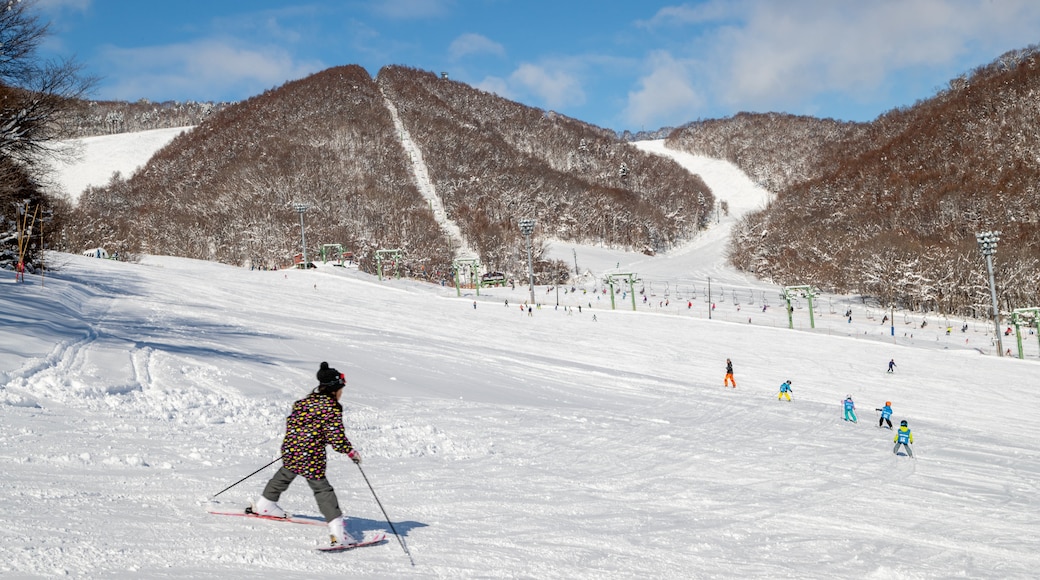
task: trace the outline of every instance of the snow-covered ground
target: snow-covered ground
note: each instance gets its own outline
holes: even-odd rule
[[[146,163],[158,150],[178,135],[193,128],[189,126],[83,138],[66,141],[59,147],[62,157],[49,163],[55,174],[55,185],[52,189],[54,193],[66,196],[75,203],[83,192],[89,186],[100,187],[108,184],[115,172],[121,173],[123,178],[127,178]]]
[[[0,502],[0,576],[255,578],[656,578],[1034,578],[1040,563],[1040,443],[1034,409],[1039,405],[1037,337],[1028,337],[1026,360],[997,358],[983,321],[948,336],[934,323],[921,330],[918,317],[897,312],[896,335],[856,301],[820,305],[813,331],[804,307],[795,311],[797,330],[789,330],[774,288],[727,270],[718,244],[701,242],[660,257],[554,245],[554,251],[594,274],[574,291],[537,287],[540,308],[522,311],[527,287],[457,290],[405,280],[378,280],[355,270],[326,266],[310,271],[261,271],[153,255],[136,265],[51,253],[48,277],[0,281]],[[337,555],[314,552],[328,538],[320,527],[208,515],[208,507],[245,507],[275,470],[271,466],[209,502],[214,494],[277,457],[288,407],[311,389],[321,360],[347,373],[344,423],[364,458],[362,467],[398,534],[383,545]],[[392,531],[357,467],[333,454],[329,476],[355,532]],[[702,288],[675,287],[644,289],[635,312],[620,297],[615,311],[597,279],[612,270],[694,281],[708,278],[727,292],[709,319]],[[875,409],[888,400],[914,430],[916,459],[892,455],[892,432],[878,428]],[[318,514],[308,487],[300,480],[283,496],[282,505],[297,513]],[[705,178],[721,198],[756,195],[733,178]],[[839,402],[847,393],[856,397],[860,423],[842,422]],[[722,387],[725,358],[735,362],[737,389]],[[777,386],[793,379],[793,402],[776,401]],[[743,297],[738,284],[763,292]]]

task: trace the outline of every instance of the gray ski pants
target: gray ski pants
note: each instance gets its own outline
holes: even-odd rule
[[[328,523],[342,515],[334,489],[326,478],[318,479],[309,479],[305,478],[314,495],[320,511]],[[262,494],[268,500],[277,502],[282,494],[298,475],[282,466],[267,484]]]
[[[897,442],[894,447],[893,452],[894,454],[898,453],[899,449],[901,445],[905,447],[908,456],[913,458],[913,453],[910,444],[902,443]]]

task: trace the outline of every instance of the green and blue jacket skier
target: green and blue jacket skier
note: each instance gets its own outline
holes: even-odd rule
[[[857,418],[855,414],[855,405],[851,395],[848,395],[843,403],[844,413],[844,420],[847,421],[857,422]]]
[[[907,424],[906,419],[900,422],[900,426],[895,435],[894,439],[895,445],[893,449],[894,454],[898,453],[900,446],[904,447],[908,456],[913,457],[911,445],[913,442],[913,435]]]

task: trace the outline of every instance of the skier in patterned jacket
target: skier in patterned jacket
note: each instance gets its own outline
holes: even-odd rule
[[[335,491],[326,478],[326,446],[330,444],[335,451],[346,454],[356,463],[361,464],[360,455],[346,436],[342,418],[343,409],[339,402],[345,383],[344,376],[323,361],[316,376],[320,384],[307,396],[295,402],[286,423],[286,434],[281,448],[283,465],[267,484],[260,498],[254,503],[253,512],[262,515],[286,518],[285,512],[277,503],[281,495],[298,475],[304,477],[312,490],[319,508],[328,523],[332,544],[349,543],[357,540],[348,534]]]

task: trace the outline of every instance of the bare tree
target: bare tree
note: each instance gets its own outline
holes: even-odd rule
[[[66,117],[63,113],[92,86],[93,80],[80,76],[80,67],[71,60],[47,61],[39,58],[38,49],[47,32],[47,25],[41,22],[34,12],[35,3],[31,1],[5,0],[0,3],[0,267],[12,268],[15,261],[24,261],[27,269],[31,272],[46,241],[35,239],[40,227],[22,232],[25,220],[18,220],[18,211],[27,211],[54,222],[54,205],[40,189],[44,156],[55,151],[53,144],[65,135],[63,128]],[[18,240],[18,252],[11,251],[14,240]]]
[[[67,135],[64,127],[66,116],[62,113],[67,110],[93,86],[94,80],[81,75],[81,67],[71,59],[48,61],[39,58],[38,49],[49,29],[34,12],[35,1],[5,0],[0,6],[0,156],[9,158],[28,168],[35,168],[43,155],[53,151],[52,144]]]

